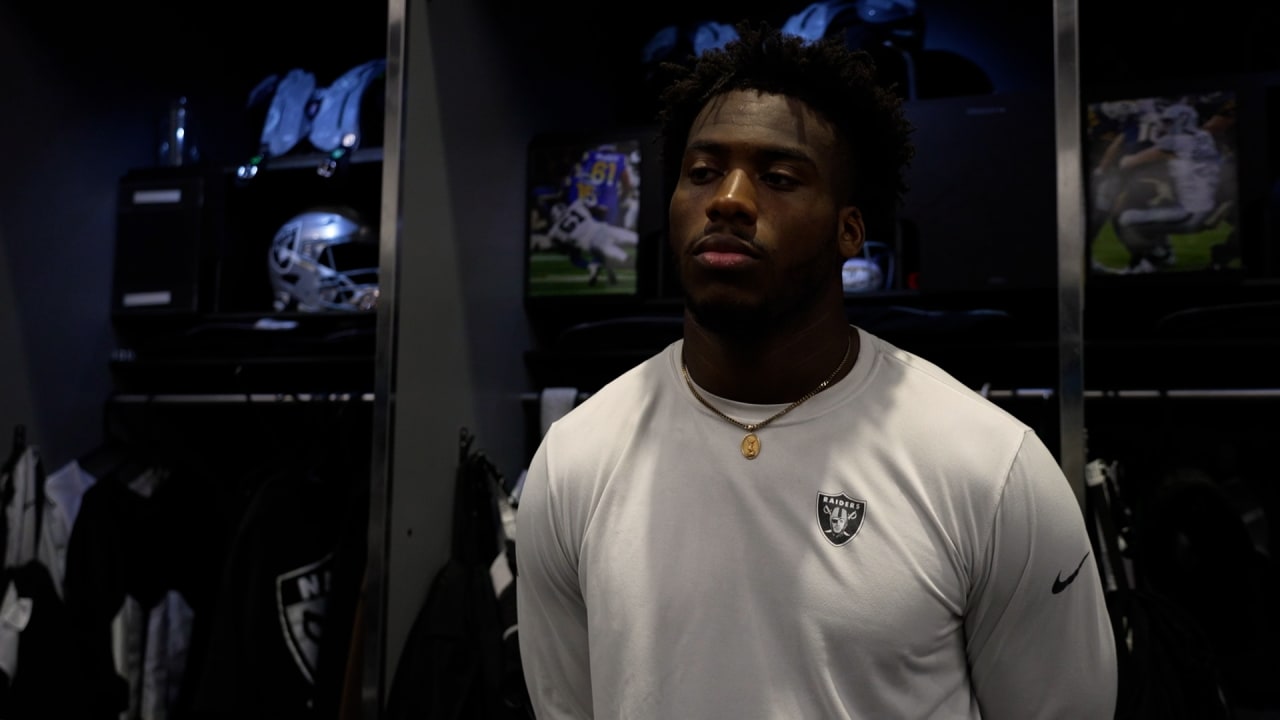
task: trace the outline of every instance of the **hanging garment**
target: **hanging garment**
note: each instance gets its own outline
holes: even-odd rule
[[[362,566],[353,567],[351,551],[343,540],[364,534],[348,530],[360,504],[352,501],[351,478],[322,478],[306,470],[286,469],[266,479],[257,492],[237,531],[225,565],[213,609],[212,630],[194,700],[194,711],[202,718],[290,720],[333,717],[330,705],[339,701]],[[342,662],[330,661],[331,654]]]
[[[194,612],[180,592],[170,590],[148,614],[141,662],[142,668],[138,707],[140,720],[166,720],[171,717],[180,717],[179,713],[173,712],[177,707],[189,651]]]
[[[35,559],[40,529],[44,475],[37,446],[27,445],[19,449],[9,468],[0,476],[0,490],[3,494],[5,504],[4,513],[6,530],[3,566],[7,568],[19,567]]]
[[[73,679],[86,708],[84,718],[117,718],[130,707],[133,696],[127,649],[142,612],[126,610],[126,602],[139,602],[130,589],[140,586],[147,574],[158,572],[145,552],[144,507],[146,499],[129,489],[124,483],[113,481],[97,482],[86,491],[67,547],[64,595],[75,646],[67,664],[67,676]]]
[[[1165,474],[1160,486],[1143,497],[1142,512],[1136,513],[1135,557],[1145,587],[1173,602],[1202,633],[1219,672],[1222,689],[1233,708],[1272,711],[1280,709],[1280,692],[1274,654],[1280,640],[1280,568],[1274,559],[1259,551],[1250,534],[1241,510],[1263,511],[1260,506],[1241,508],[1217,479],[1196,467],[1177,467]]]
[[[386,712],[387,720],[408,720],[428,717],[443,720],[509,720],[532,717],[518,660],[518,647],[512,654],[511,639],[514,632],[514,598],[501,599],[495,578],[506,591],[514,592],[513,574],[492,570],[495,561],[507,563],[495,494],[501,480],[483,454],[470,448],[473,439],[464,429],[455,480],[450,557],[433,580],[425,602],[411,628],[391,685]]]
[[[56,592],[47,568],[34,560],[4,572],[5,595],[0,616],[0,634],[11,640],[16,638],[17,660],[15,669],[5,668],[4,680],[0,684],[0,716],[8,720],[43,720],[49,718],[87,718],[78,690],[70,692],[66,667],[75,645],[64,605]]]
[[[72,460],[57,470],[47,475],[44,485],[45,502],[37,551],[38,558],[48,569],[58,596],[62,599],[66,565],[66,548],[70,541],[71,532],[85,492],[96,482],[96,478],[82,468],[76,460]]]
[[[74,639],[74,651],[68,655],[65,671],[79,689],[87,709],[84,717],[119,719],[121,713],[138,713],[153,693],[172,698],[166,710],[175,717],[182,715],[184,686],[192,657],[209,632],[199,617],[209,605],[224,550],[223,509],[218,501],[218,485],[190,472],[128,467],[96,481],[83,495],[67,547],[64,595]],[[187,663],[164,674],[164,690],[158,689],[155,667],[148,676],[150,626],[163,618],[168,638],[166,653],[173,657],[176,646],[185,645]],[[178,593],[192,611],[169,617],[166,606],[171,593]]]
[[[65,681],[60,662],[67,656],[71,641],[63,604],[48,567],[39,556],[45,509],[45,476],[38,448],[26,442],[25,429],[20,425],[15,431],[14,445],[9,459],[0,470],[0,495],[4,500],[3,566],[0,570],[0,716],[10,720],[56,716],[69,717],[78,716],[77,697],[57,691]]]
[[[1087,525],[1101,573],[1118,652],[1118,693],[1115,717],[1119,720],[1225,720],[1233,716],[1223,692],[1221,670],[1204,631],[1190,614],[1163,594],[1136,581],[1125,565],[1134,536],[1128,519],[1131,515],[1114,481],[1114,468],[1098,458],[1086,465],[1086,511]]]

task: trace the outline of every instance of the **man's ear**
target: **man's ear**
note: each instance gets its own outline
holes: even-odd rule
[[[839,230],[838,243],[842,256],[847,259],[860,256],[865,238],[865,227],[860,210],[855,206],[846,206],[839,211]]]

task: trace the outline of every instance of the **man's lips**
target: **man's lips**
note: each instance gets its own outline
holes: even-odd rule
[[[704,236],[695,243],[692,249],[692,253],[698,263],[708,267],[719,268],[737,268],[756,262],[761,255],[750,242],[731,234],[717,233]]]

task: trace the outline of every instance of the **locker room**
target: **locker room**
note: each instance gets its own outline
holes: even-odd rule
[[[519,657],[514,529],[525,475],[548,428],[613,380],[682,337],[685,302],[666,237],[673,170],[660,165],[655,117],[664,67],[725,44],[745,17],[867,49],[902,101],[916,150],[903,206],[869,214],[865,250],[843,268],[847,320],[935,363],[1034,430],[1060,462],[1089,529],[1121,652],[1119,717],[1280,719],[1280,579],[1274,449],[1280,391],[1280,65],[1280,9],[1237,0],[1206,6],[1185,2],[859,0],[855,2],[513,3],[494,0],[397,0],[326,7],[235,2],[178,8],[151,0],[127,7],[0,7],[8,147],[0,209],[0,439],[5,590],[0,608],[0,718],[86,717],[119,720],[503,718],[533,717]],[[1172,131],[1195,137],[1212,156],[1213,182],[1192,211],[1174,171],[1121,164]],[[560,220],[587,186],[617,208],[611,254],[582,257]]]

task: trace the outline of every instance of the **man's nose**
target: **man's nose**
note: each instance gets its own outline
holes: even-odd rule
[[[721,179],[716,192],[709,203],[706,211],[709,220],[734,224],[752,225],[756,222],[757,212],[755,189],[748,174],[743,169],[736,169],[729,172]]]

